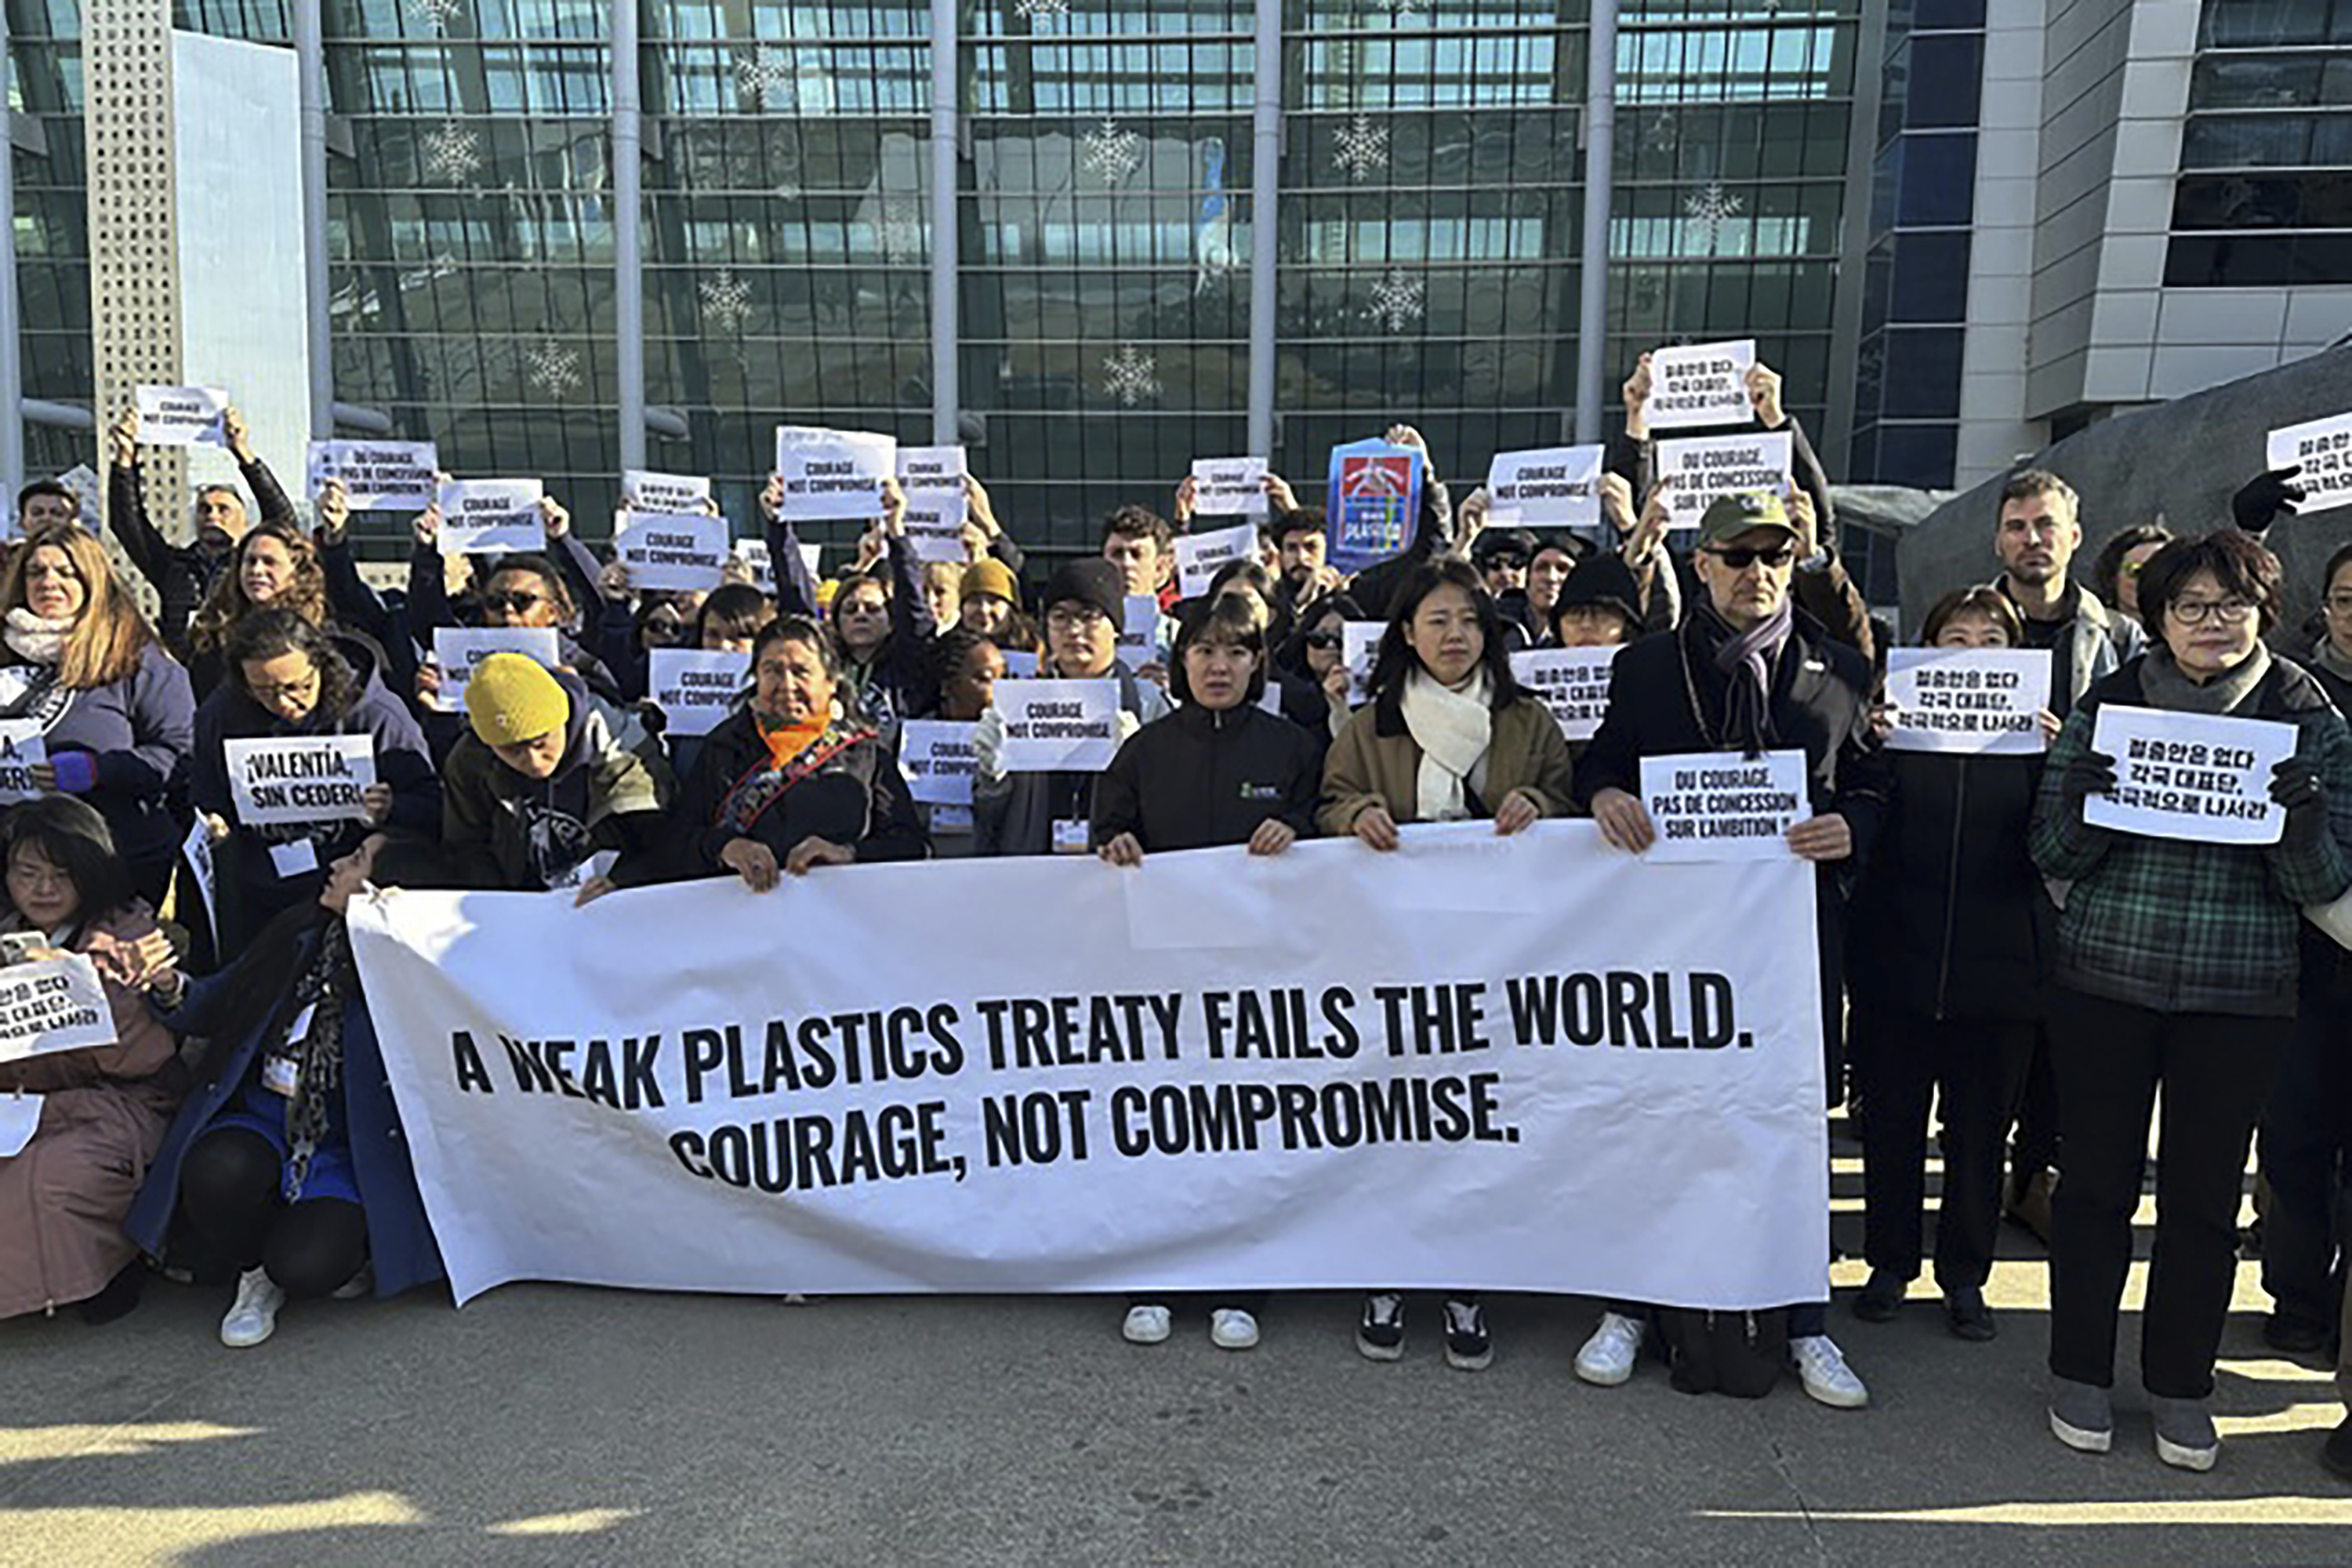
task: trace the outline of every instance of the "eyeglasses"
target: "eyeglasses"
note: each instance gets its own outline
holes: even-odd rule
[[[480,601],[487,610],[520,615],[546,601],[543,595],[520,592],[485,594]]]
[[[1092,605],[1069,605],[1055,606],[1047,615],[1047,626],[1067,630],[1088,628],[1107,622],[1108,617],[1099,607]]]
[[[1768,548],[1738,546],[1725,549],[1707,551],[1733,572],[1744,571],[1759,561],[1769,568],[1777,569],[1789,566],[1794,560],[1794,548],[1787,543]]]
[[[1318,632],[1307,633],[1302,639],[1306,647],[1318,649],[1333,649],[1341,647],[1344,643],[1343,634],[1333,632]]]
[[[2325,606],[2329,612],[2338,614],[2352,614],[2352,595],[2329,595],[2325,601]]]
[[[2184,626],[2195,626],[2215,617],[2222,625],[2241,625],[2250,617],[2255,606],[2243,600],[2184,601],[2175,600],[2168,605],[2168,613]]]
[[[266,703],[283,698],[302,698],[315,694],[320,685],[320,675],[315,668],[309,676],[287,682],[264,684],[247,684],[248,694],[257,701]]]
[[[1487,570],[1524,570],[1528,563],[1525,558],[1516,554],[1499,553],[1488,558],[1486,564]]]

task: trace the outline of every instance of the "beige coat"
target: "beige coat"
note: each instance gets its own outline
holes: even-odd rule
[[[1318,814],[1318,826],[1326,836],[1349,834],[1357,816],[1370,805],[1381,805],[1398,824],[1416,821],[1420,749],[1404,725],[1400,704],[1390,697],[1359,708],[1333,742],[1326,759],[1322,804]],[[1570,755],[1556,719],[1538,700],[1523,696],[1493,715],[1486,787],[1479,794],[1490,815],[1513,789],[1525,789],[1540,804],[1544,816],[1562,816],[1570,813]]]
[[[119,1040],[114,1046],[58,1053],[0,1066],[0,1096],[21,1089],[44,1095],[37,1131],[21,1153],[0,1161],[0,1319],[74,1303],[98,1294],[137,1253],[121,1227],[182,1097],[187,1080],[177,1058],[178,1040],[156,1018],[142,994],[107,984]],[[157,929],[143,905],[133,905],[100,922],[98,929],[127,942]]]

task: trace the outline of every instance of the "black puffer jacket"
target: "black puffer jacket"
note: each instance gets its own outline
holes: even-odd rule
[[[1889,752],[1895,785],[1873,858],[1851,912],[1848,984],[1858,998],[1943,1020],[2030,1021],[2042,1016],[2042,983],[2052,950],[2054,910],[2027,849],[2027,834],[2041,770],[2039,756],[1961,756]]]
[[[1322,749],[1305,730],[1251,703],[1220,712],[1190,704],[1142,727],[1123,745],[1093,790],[1090,841],[1098,848],[1121,833],[1132,832],[1149,853],[1245,844],[1267,817],[1280,818],[1302,837],[1311,836],[1320,790]]]

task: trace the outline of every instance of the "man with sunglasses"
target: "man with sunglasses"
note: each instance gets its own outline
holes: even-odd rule
[[[1702,593],[1681,628],[1638,642],[1615,660],[1606,718],[1576,767],[1574,791],[1611,845],[1633,853],[1655,842],[1655,829],[1639,796],[1643,758],[1692,752],[1801,750],[1806,756],[1812,816],[1787,830],[1789,849],[1820,868],[1816,935],[1831,1102],[1840,1097],[1843,899],[1885,813],[1891,772],[1870,727],[1871,667],[1791,600],[1802,534],[1778,495],[1757,492],[1717,499],[1701,517],[1693,560]],[[1833,1407],[1859,1407],[1869,1395],[1826,1331],[1826,1300],[1789,1308],[1790,1353],[1808,1395]],[[1620,1304],[1611,1310],[1577,1359],[1578,1374],[1605,1386],[1629,1376],[1644,1331],[1642,1308]]]

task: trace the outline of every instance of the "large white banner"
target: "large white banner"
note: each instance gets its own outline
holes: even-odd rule
[[[1556,822],[1503,840],[1486,824],[1410,829],[1393,854],[1329,839],[1263,858],[1233,848],[1151,856],[1139,870],[1055,857],[826,868],[756,895],[733,878],[619,893],[581,909],[546,895],[398,892],[353,902],[350,925],[423,1194],[460,1302],[511,1279],[757,1293],[1453,1287],[1580,1293],[1729,1309],[1817,1300],[1826,1295],[1828,1177],[1819,1002],[1809,864],[1658,866],[1606,849],[1591,824]]]

